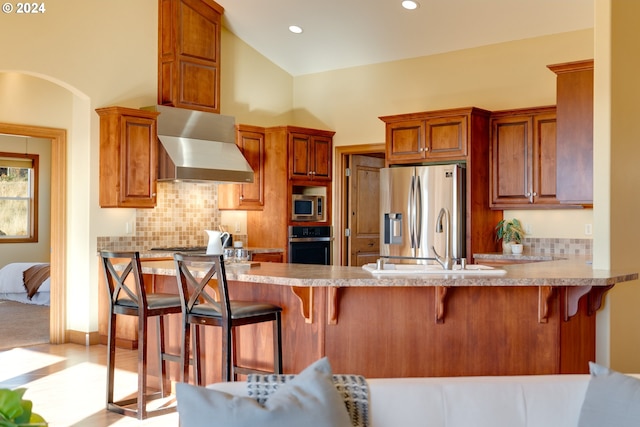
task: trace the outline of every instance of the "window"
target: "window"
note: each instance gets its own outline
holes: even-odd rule
[[[0,243],[38,242],[37,232],[38,200],[37,196],[38,182],[38,155],[0,152]]]

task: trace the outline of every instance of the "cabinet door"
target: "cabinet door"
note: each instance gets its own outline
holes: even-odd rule
[[[293,132],[289,134],[289,175],[291,179],[311,179],[310,173],[312,170],[312,139],[310,135]]]
[[[588,205],[592,205],[593,201],[593,60],[557,65],[549,67],[557,73],[557,99],[558,133],[557,158],[558,198],[561,203]]]
[[[115,107],[109,107],[96,110],[100,116],[100,207],[153,208],[156,203],[156,190],[158,146],[156,124],[157,113],[127,108]]]
[[[331,154],[332,146],[332,139],[327,137],[314,136],[312,140],[312,161],[313,167],[311,172],[313,180],[317,180],[330,181],[332,176],[332,167],[331,163],[332,153]]]
[[[466,158],[467,152],[467,140],[468,118],[465,114],[460,116],[427,119],[425,123],[426,128],[427,146],[427,150],[425,156],[428,159],[441,160],[461,160]]]
[[[232,210],[236,209],[249,210],[262,210],[264,206],[264,181],[265,133],[257,128],[240,125],[238,129],[237,140],[237,144],[254,172],[254,183],[232,184],[220,184],[218,187],[218,208],[222,210]]]
[[[386,157],[389,162],[424,159],[425,155],[426,142],[425,133],[425,124],[424,120],[409,120],[401,122],[393,123],[388,123],[386,127]]]
[[[154,207],[156,196],[157,164],[157,136],[155,120],[129,116],[123,116],[121,140],[121,160],[122,168],[120,172],[122,177],[120,185],[120,206],[127,207]]]
[[[559,204],[556,195],[556,114],[541,114],[533,117],[533,165],[532,169],[533,173],[534,204]]]
[[[527,205],[530,201],[531,175],[532,137],[533,137],[531,116],[517,117],[492,118],[491,127],[492,132],[491,147],[491,207],[502,207],[512,205]]]
[[[205,0],[161,0],[159,11],[159,41],[158,102],[165,105],[219,113],[220,53],[221,22],[223,10],[215,1]]]

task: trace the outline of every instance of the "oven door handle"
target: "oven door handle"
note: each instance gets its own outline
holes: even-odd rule
[[[292,243],[313,242],[325,242],[330,241],[333,239],[330,237],[309,237],[305,238],[297,237],[290,237],[288,241]]]

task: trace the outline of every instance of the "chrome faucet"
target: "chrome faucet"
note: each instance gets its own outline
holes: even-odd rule
[[[451,219],[449,210],[445,208],[441,208],[437,218],[436,225],[435,233],[442,233],[444,229],[445,233],[445,253],[443,258],[437,252],[434,246],[432,246],[433,251],[436,257],[436,261],[441,265],[444,270],[453,270],[453,260],[450,255],[450,239]],[[443,225],[443,219],[446,219],[446,228],[444,228]]]

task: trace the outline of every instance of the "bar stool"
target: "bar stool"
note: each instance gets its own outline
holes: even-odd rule
[[[200,326],[208,325],[222,327],[222,378],[226,381],[236,380],[238,374],[263,373],[282,373],[281,307],[268,303],[230,300],[224,262],[222,255],[198,255],[175,253],[174,257],[183,312],[182,349],[182,382],[188,382],[189,370],[189,346],[191,326],[194,326],[194,339],[192,352],[196,385],[202,385],[202,374],[200,356]],[[266,371],[243,366],[238,366],[235,362],[235,348],[234,329],[239,326],[273,321],[273,350],[274,364],[273,371]],[[210,279],[217,279],[217,288],[218,302],[207,290]]]
[[[161,407],[157,409],[147,409],[147,402],[166,396],[170,393],[165,392],[167,361],[178,361],[177,355],[165,354],[164,331],[164,315],[182,313],[180,298],[177,294],[146,293],[138,252],[110,252],[102,251],[101,258],[109,300],[109,327],[107,343],[108,348],[107,359],[107,410],[136,418],[140,420],[153,416],[174,412],[176,409],[175,405]],[[114,401],[114,381],[116,345],[116,320],[119,315],[138,316],[138,357],[137,366],[138,384],[136,397]],[[157,322],[158,342],[160,391],[147,394],[147,377],[148,319],[155,317]],[[121,271],[115,267],[114,263],[126,263]]]

